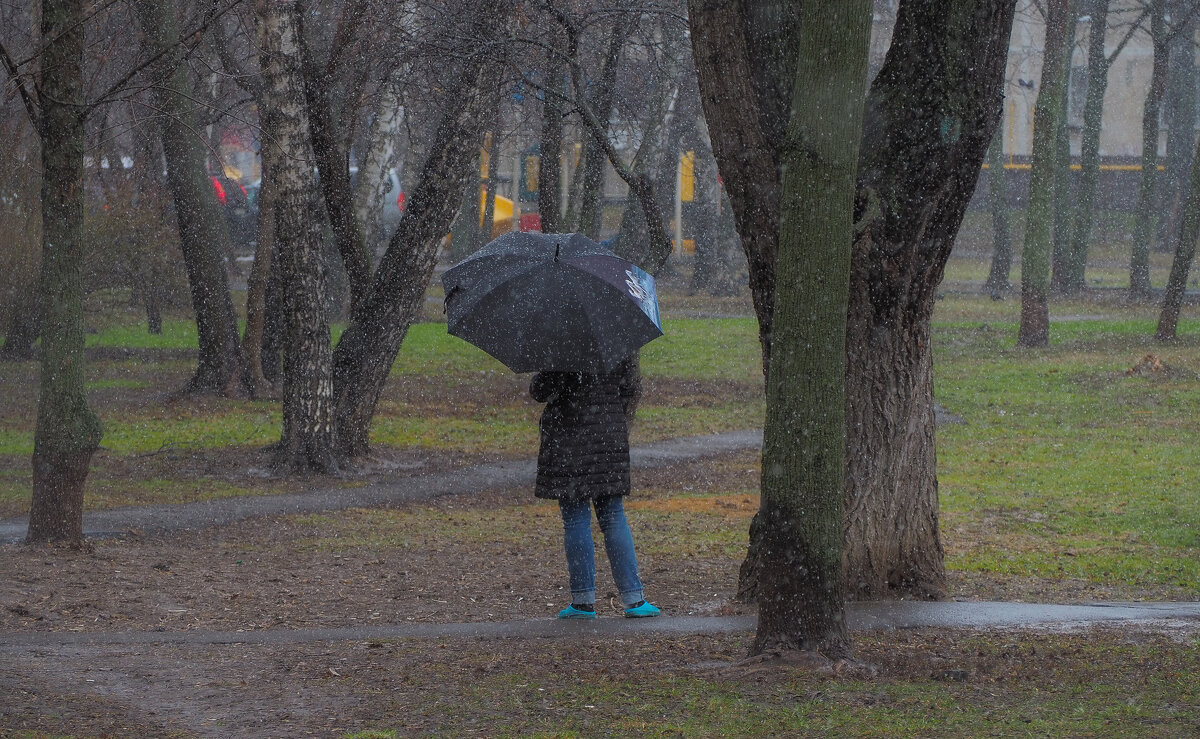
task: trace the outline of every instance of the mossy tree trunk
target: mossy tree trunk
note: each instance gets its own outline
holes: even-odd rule
[[[763,558],[758,592],[759,618],[752,654],[772,650],[815,650],[835,660],[849,657],[850,646],[845,623],[842,568],[845,431],[846,330],[854,201],[872,5],[866,0],[832,3],[809,0],[801,4],[802,13],[792,110],[782,162],[781,214],[776,283],[773,360],[767,380],[767,404],[762,465]]]
[[[1066,83],[1070,30],[1070,0],[1048,0],[1046,7],[1045,51],[1034,121],[1031,177],[1022,258],[1021,308],[1017,345],[1025,347],[1041,347],[1049,344],[1049,323],[1048,300],[1053,233],[1056,180],[1058,166],[1057,139],[1064,111],[1062,90]]]
[[[41,7],[41,37],[44,42],[38,86],[40,106],[36,123],[41,143],[43,236],[41,270],[41,366],[38,411],[32,459],[33,488],[27,536],[29,542],[53,541],[77,544],[84,538],[82,526],[84,487],[91,459],[101,440],[101,423],[88,404],[85,391],[83,310],[84,122],[85,110],[83,96],[84,7],[82,0],[44,0]]]
[[[937,528],[937,490],[929,322],[939,282],[1001,112],[1003,77],[1015,0],[907,0],[900,5],[891,48],[869,94],[858,175],[859,222],[856,227],[847,334],[846,574],[850,597],[878,598],[901,594],[936,598],[944,589],[943,553]],[[755,6],[770,18],[774,35],[762,35],[729,3],[693,1],[690,7],[703,104],[724,181],[731,199],[747,258],[764,357],[770,371],[776,241],[767,225],[778,211],[772,174],[779,155],[770,144],[783,138],[771,135],[775,97],[768,70],[795,23],[780,7]],[[739,582],[740,598],[753,598],[761,562],[764,520],[761,512],[751,525],[750,544]]]

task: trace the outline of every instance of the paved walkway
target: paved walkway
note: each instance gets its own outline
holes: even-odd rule
[[[343,627],[225,631],[208,630],[80,633],[76,632],[0,632],[0,654],[49,647],[114,646],[165,644],[181,645],[264,644],[275,645],[422,638],[549,638],[597,635],[615,636],[642,633],[734,633],[755,630],[756,615],[716,617],[662,617],[651,619],[598,618],[592,621],[561,621],[554,619],[469,623],[415,623],[368,627]],[[847,624],[852,631],[889,630],[919,628],[992,629],[1044,628],[1057,629],[1137,623],[1147,626],[1200,632],[1200,603],[1100,603],[1069,605],[993,602],[937,602],[891,601],[847,604]]]
[[[85,536],[95,538],[118,536],[133,530],[150,534],[225,525],[252,517],[312,513],[350,508],[377,507],[474,492],[533,485],[536,469],[534,459],[481,465],[438,473],[417,473],[359,487],[324,489],[291,494],[234,497],[183,504],[115,508],[85,514],[83,525]],[[713,455],[761,447],[762,430],[746,430],[718,434],[672,439],[631,448],[631,464],[638,469],[654,469]],[[24,539],[28,527],[27,516],[0,521],[0,544],[15,543]]]

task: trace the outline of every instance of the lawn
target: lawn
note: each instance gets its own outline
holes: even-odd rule
[[[1194,736],[1200,729],[1200,643],[1195,630],[1166,634],[1128,630],[1062,632],[908,632],[856,634],[856,654],[879,669],[876,678],[825,676],[791,668],[762,672],[735,664],[747,649],[746,635],[650,636],[572,641],[400,640],[321,646],[176,648],[159,657],[133,650],[105,669],[132,670],[163,686],[180,680],[155,659],[190,665],[186,679],[232,695],[253,683],[262,709],[304,690],[306,726],[317,733],[351,739],[409,736],[741,736]],[[1016,349],[1017,302],[948,290],[936,307],[933,330],[935,401],[965,422],[941,426],[937,437],[942,531],[952,598],[1057,601],[1200,598],[1200,321],[1185,311],[1180,341],[1167,347],[1153,342],[1153,309],[1104,299],[1054,303],[1049,349]],[[93,551],[57,557],[14,547],[4,558],[26,599],[0,614],[0,628],[70,630],[295,628],[356,622],[498,620],[548,617],[562,600],[556,510],[521,491],[397,508],[283,517],[218,531],[100,541]],[[123,321],[110,321],[90,336],[89,393],[107,428],[89,483],[88,504],[94,507],[284,492],[315,484],[362,484],[355,474],[317,481],[275,477],[264,471],[264,449],[278,434],[279,413],[273,401],[171,400],[167,393],[187,378],[190,326],[180,318],[149,339]],[[397,361],[372,432],[377,456],[454,463],[533,455],[539,406],[528,399],[525,378],[513,375],[433,322],[414,326]],[[757,505],[757,457],[744,452],[639,476],[628,506],[650,592],[671,615],[720,613],[729,608],[749,521]],[[757,339],[752,318],[696,318],[693,298],[664,295],[667,335],[647,346],[642,358],[647,387],[633,442],[760,426],[763,415]],[[36,366],[1,364],[0,509],[10,515],[25,508],[35,409]],[[11,735],[22,737],[121,735],[128,709],[46,691],[14,703],[12,716],[36,716]],[[37,619],[38,608],[53,609],[54,620]]]

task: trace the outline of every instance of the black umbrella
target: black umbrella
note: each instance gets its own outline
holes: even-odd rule
[[[608,372],[650,340],[662,335],[653,276],[582,235],[515,232],[503,235],[442,275],[449,333],[476,345],[516,372],[549,370]]]

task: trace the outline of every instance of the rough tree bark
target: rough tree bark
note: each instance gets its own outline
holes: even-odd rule
[[[749,286],[758,324],[764,374],[769,374],[780,185],[779,160],[791,103],[791,86],[781,81],[793,79],[795,68],[784,60],[783,48],[797,48],[791,41],[799,26],[790,4],[781,2],[742,5],[721,0],[689,0],[691,36],[705,118],[712,134],[712,144],[748,262]]]
[[[415,191],[408,200],[405,213],[379,265],[359,317],[353,320],[341,337],[334,356],[336,418],[340,455],[349,459],[364,456],[369,452],[369,430],[375,407],[390,370],[410,325],[418,314],[435,265],[439,243],[449,226],[465,189],[472,179],[484,100],[481,89],[488,73],[486,55],[478,54],[466,61],[457,77],[460,84],[446,92],[446,111],[437,129]],[[498,21],[507,16],[505,0],[491,0],[477,8],[473,20],[475,30],[482,38],[504,24]]]
[[[872,598],[901,593],[935,597],[942,593],[944,572],[938,532],[929,322],[938,283],[1001,111],[1001,89],[1015,2],[1011,0],[907,0],[901,3],[889,54],[870,91],[859,172],[858,201],[863,209],[853,252],[848,335],[848,392],[846,574],[851,597]],[[778,155],[760,103],[779,99],[752,93],[773,88],[765,72],[754,82],[752,59],[771,58],[766,52],[750,55],[746,21],[732,4],[694,0],[690,5],[693,43],[707,119],[722,175],[732,202],[749,264],[751,285],[769,377],[778,181],[773,177]],[[750,548],[739,585],[741,598],[753,596],[763,527],[761,514],[751,525]],[[790,21],[775,8],[775,26],[784,37]]]
[[[41,68],[37,87],[39,108],[34,122],[41,142],[43,243],[40,284],[42,316],[39,403],[32,459],[33,486],[27,542],[55,541],[76,544],[82,542],[83,496],[91,459],[101,440],[101,423],[88,405],[84,385],[83,278],[84,134],[83,77],[84,3],[80,0],[43,0],[41,7]]]
[[[166,164],[168,186],[174,202],[181,244],[198,334],[198,364],[185,392],[197,393],[242,394],[249,389],[235,311],[222,256],[231,251],[228,229],[206,170],[207,144],[199,136],[201,126],[188,70],[183,62],[175,9],[170,3],[139,0],[135,7],[147,52],[160,58],[153,66],[154,76],[160,81],[154,92],[160,116],[159,132]]]
[[[322,255],[319,221],[311,216],[319,207],[301,66],[299,10],[296,0],[255,0],[255,19],[261,46],[264,108],[260,112],[264,129],[272,135],[263,144],[263,157],[269,160],[266,169],[273,178],[276,240],[279,245],[279,265],[284,281],[283,430],[276,454],[276,466],[298,472],[332,472],[337,470],[335,427],[333,421],[332,353],[326,307],[326,267]]]
[[[869,93],[858,178],[858,206],[849,309],[847,391],[846,573],[850,597],[877,598],[904,593],[917,597],[940,597],[944,591],[943,552],[939,537],[930,323],[938,286],[1002,111],[1004,75],[1015,0],[909,0],[900,4],[891,47]]]
[[[1031,177],[1022,258],[1021,310],[1017,344],[1024,347],[1041,347],[1049,344],[1048,300],[1057,161],[1056,143],[1059,125],[1064,112],[1062,90],[1066,80],[1070,10],[1070,0],[1048,0],[1046,11],[1045,51],[1034,121]]]
[[[844,581],[842,575],[844,458],[846,447],[846,333],[856,172],[860,142],[872,3],[864,1],[829,4],[810,0],[801,4],[803,15],[787,144],[784,149],[772,367],[767,380],[767,404],[762,465],[763,559],[759,589],[759,622],[751,654],[777,650],[810,650],[836,660],[851,656],[844,611]]]

